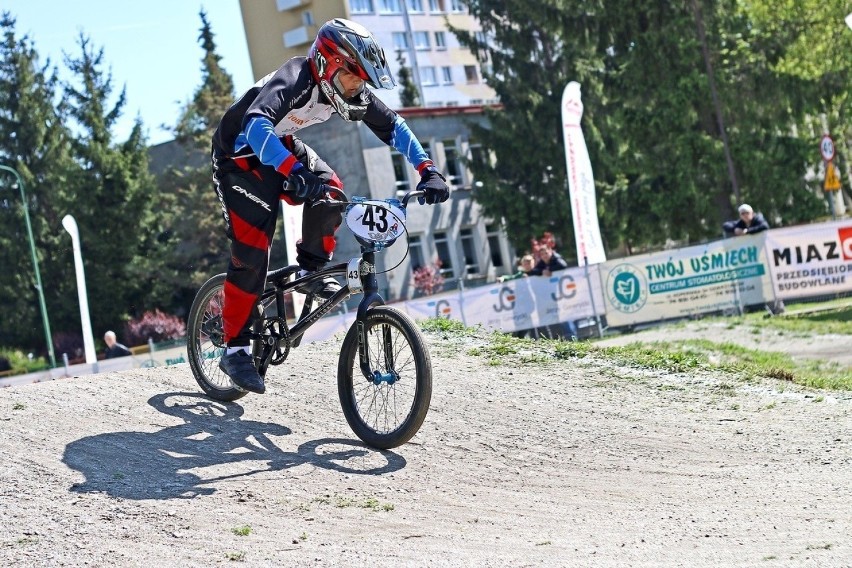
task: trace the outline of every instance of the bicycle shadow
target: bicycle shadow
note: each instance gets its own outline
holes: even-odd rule
[[[162,413],[184,418],[184,424],[164,428],[155,432],[113,432],[82,438],[66,445],[62,460],[69,467],[82,473],[86,481],[71,486],[70,491],[78,493],[102,492],[111,496],[129,499],[157,499],[188,498],[215,493],[216,488],[209,485],[219,481],[307,464],[344,473],[364,475],[380,475],[402,469],[407,461],[395,452],[374,450],[355,440],[330,438],[310,441],[300,445],[295,452],[284,452],[269,437],[292,434],[289,428],[274,423],[240,420],[245,410],[238,404],[213,401],[198,393],[173,392],[153,396],[146,402]],[[266,466],[233,473],[204,477],[198,468],[210,468],[210,472],[221,471],[221,466],[240,462],[265,462]]]

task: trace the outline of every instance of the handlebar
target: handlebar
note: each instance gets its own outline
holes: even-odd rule
[[[320,204],[339,204],[348,203],[349,199],[344,191],[336,187],[323,183],[322,190],[326,198],[322,198],[317,200],[310,205],[313,206]],[[410,190],[401,199],[402,208],[406,208],[409,201],[413,198],[424,196],[426,192],[423,190]]]

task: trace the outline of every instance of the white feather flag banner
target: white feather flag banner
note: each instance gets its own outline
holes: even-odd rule
[[[594,179],[587,148],[580,124],[583,112],[579,83],[572,81],[564,89],[562,99],[562,119],[570,202],[572,210],[578,262],[581,267],[586,263],[592,265],[607,261],[601,238],[598,220]]]

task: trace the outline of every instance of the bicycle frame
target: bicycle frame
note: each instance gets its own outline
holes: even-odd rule
[[[280,347],[283,340],[287,341],[286,349],[298,346],[304,333],[315,323],[355,293],[364,293],[356,313],[356,323],[358,327],[360,368],[366,379],[373,380],[366,348],[366,340],[364,324],[369,308],[385,304],[384,298],[379,294],[375,266],[376,253],[384,247],[377,245],[362,245],[361,256],[352,258],[348,263],[334,265],[292,280],[292,276],[300,270],[299,265],[291,265],[270,272],[267,276],[267,286],[260,300],[260,306],[266,306],[273,297],[276,304],[276,315],[273,319],[262,314],[257,318],[252,328],[251,338],[255,341],[254,355],[259,373],[264,376],[274,354]],[[330,298],[314,308],[314,295],[307,295],[301,314],[292,328],[287,327],[284,296],[302,286],[331,277],[344,276],[348,282]],[[265,332],[271,319],[283,322],[285,333]],[[424,194],[414,190],[403,197],[402,204],[404,209],[410,198]],[[388,366],[392,368],[392,350],[387,348]],[[360,285],[354,291],[352,283],[360,280]]]

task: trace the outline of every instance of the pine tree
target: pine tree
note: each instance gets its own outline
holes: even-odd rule
[[[43,283],[46,269],[53,265],[55,249],[50,245],[52,236],[60,225],[61,217],[50,202],[53,194],[65,181],[65,169],[68,165],[68,133],[63,120],[56,110],[58,79],[49,61],[40,66],[38,56],[29,37],[17,37],[15,30],[16,21],[8,12],[0,15],[0,30],[3,36],[0,45],[0,163],[17,171],[23,181],[39,265]],[[16,347],[41,354],[47,354],[29,240],[26,230],[20,193],[13,175],[3,170],[0,174],[0,269],[0,302],[6,315],[0,318],[0,345]],[[45,284],[44,288],[51,327],[55,330],[53,315],[64,299],[51,292],[51,288]]]
[[[397,61],[400,66],[397,75],[398,80],[401,87],[400,98],[400,103],[402,107],[415,107],[420,106],[419,94],[417,87],[414,82],[411,69],[405,65],[405,58],[402,50],[397,50]]]
[[[597,52],[595,22],[585,15],[588,6],[581,2],[539,2],[535,0],[468,0],[470,14],[478,19],[489,42],[484,45],[473,33],[450,27],[463,45],[469,47],[480,60],[489,59],[492,68],[483,72],[490,86],[494,88],[502,104],[502,110],[486,110],[490,126],[473,128],[473,136],[495,159],[470,163],[476,178],[484,183],[473,194],[489,217],[504,220],[510,240],[517,249],[524,249],[532,236],[552,232],[563,251],[573,250],[573,230],[567,190],[560,110],[562,91],[569,80],[579,81],[587,93],[599,89],[600,79],[596,71],[602,65]],[[594,117],[594,105],[586,105],[586,122]]]
[[[197,289],[210,276],[226,269],[229,249],[221,213],[221,207],[212,184],[209,157],[212,136],[221,118],[234,99],[233,78],[220,66],[221,58],[217,53],[214,35],[204,10],[199,14],[202,24],[198,40],[204,54],[202,58],[202,81],[191,100],[184,106],[175,129],[176,140],[187,160],[169,168],[160,181],[164,192],[168,194],[170,216],[166,223],[162,246],[170,251],[162,266],[162,278],[157,285],[159,296],[166,305],[172,304],[177,312],[181,307],[188,308]]]
[[[53,199],[60,217],[70,213],[75,218],[80,232],[92,326],[97,337],[102,330],[116,328],[131,315],[144,310],[143,299],[150,284],[159,277],[155,272],[140,273],[139,267],[148,252],[144,246],[156,222],[152,208],[157,201],[156,187],[148,170],[146,141],[138,118],[128,139],[120,144],[114,141],[112,130],[120,117],[125,103],[124,89],[111,104],[113,89],[111,75],[103,71],[103,50],[94,48],[82,32],[78,41],[79,54],[66,57],[66,64],[74,76],[64,84],[63,111],[75,128],[71,146],[76,166],[68,175],[66,183],[54,189]],[[66,302],[58,311],[58,329],[80,330],[77,302]],[[50,281],[56,290],[64,290],[64,298],[73,298],[76,283],[69,283],[67,266],[50,272]],[[62,257],[70,261],[70,236],[63,231],[57,237],[57,248],[64,251]]]

